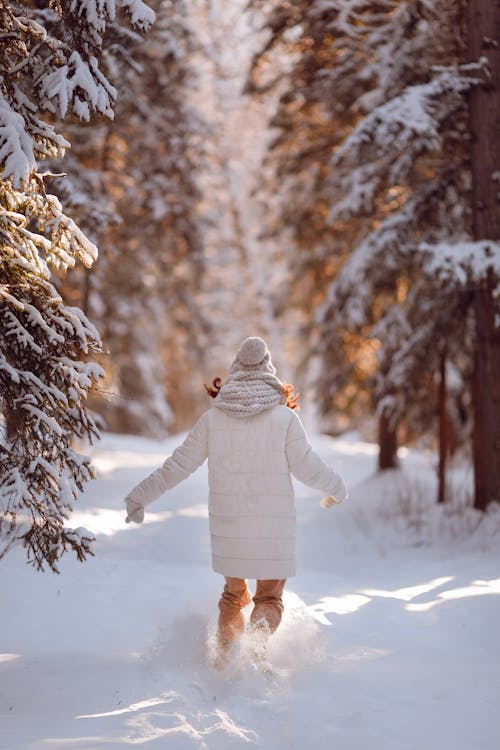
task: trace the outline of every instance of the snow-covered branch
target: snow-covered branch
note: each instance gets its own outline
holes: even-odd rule
[[[428,275],[455,287],[465,287],[470,288],[474,285],[486,280],[490,272],[500,285],[500,242],[483,240],[475,242],[471,241],[441,242],[435,244],[421,243],[418,247],[418,252],[422,254],[423,260],[423,269]]]

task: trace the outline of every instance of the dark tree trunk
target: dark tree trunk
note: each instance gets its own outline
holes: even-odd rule
[[[500,240],[500,212],[499,187],[494,178],[494,173],[500,171],[500,0],[468,0],[468,58],[475,62],[481,57],[487,58],[489,74],[484,84],[473,89],[469,100],[471,135],[473,236],[475,240]],[[474,414],[473,443],[475,486],[474,507],[484,510],[491,501],[500,499],[500,330],[495,326],[494,299],[494,279],[490,276],[475,293],[474,306],[476,334],[472,390]]]
[[[485,286],[476,293],[475,307],[476,323],[476,343],[472,389],[474,415],[473,432],[473,445],[475,494],[474,507],[483,511],[492,500],[500,500],[500,338],[495,329],[495,317],[494,300],[492,292],[493,282],[491,276]]]
[[[439,437],[439,452],[438,475],[438,502],[443,504],[446,500],[446,465],[448,453],[448,419],[446,402],[447,396],[446,369],[446,353],[442,352],[440,359],[440,376],[438,394]]]
[[[379,470],[384,470],[398,467],[397,448],[397,433],[396,426],[389,415],[382,413],[379,418],[379,447],[378,466]]]
[[[5,414],[6,430],[6,434],[7,440],[11,441],[15,439],[20,433],[22,428],[22,422],[20,412],[7,407]]]
[[[91,269],[85,268],[83,278],[81,308],[87,317],[89,315],[89,304],[91,288]]]

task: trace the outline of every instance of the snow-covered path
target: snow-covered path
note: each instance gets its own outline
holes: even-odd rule
[[[204,468],[152,507],[142,527],[124,525],[122,499],[132,484],[161,462],[179,438],[160,444],[141,439],[108,436],[94,452],[100,475],[80,501],[74,524],[87,526],[97,534],[96,557],[83,565],[67,558],[60,576],[35,574],[17,550],[0,564],[1,638],[0,661],[0,749],[15,750],[124,748],[130,745],[167,749],[260,747],[269,750],[317,747],[344,750],[497,750],[500,733],[500,647],[495,626],[500,618],[500,520],[497,508],[479,523],[474,513],[446,512],[432,504],[433,483],[429,457],[409,453],[402,472],[374,478],[375,447],[355,440],[316,439],[316,447],[346,478],[351,487],[350,503],[324,512],[319,506],[320,495],[298,485],[298,576],[287,583],[284,624],[271,641],[270,656],[280,675],[272,682],[240,662],[227,677],[215,672],[205,663],[222,579],[210,570]]]

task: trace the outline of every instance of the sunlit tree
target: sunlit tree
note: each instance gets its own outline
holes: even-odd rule
[[[100,246],[100,263],[81,279],[75,293],[97,323],[107,346],[105,396],[94,404],[111,430],[160,436],[166,434],[173,417],[169,402],[169,390],[176,401],[190,398],[185,366],[194,364],[204,325],[198,302],[204,261],[200,192],[197,179],[203,165],[203,143],[207,128],[194,107],[196,79],[191,59],[197,43],[184,1],[152,0],[157,20],[142,43],[135,43],[131,54],[126,55],[126,39],[114,30],[114,53],[120,73],[115,119],[95,127],[91,142],[80,138],[81,126],[74,122],[68,132],[74,145],[66,166],[73,190],[66,197],[80,222]],[[58,190],[60,181],[54,180]]]
[[[453,431],[455,443],[467,434],[467,388],[478,338],[469,320],[476,289],[487,277],[497,278],[498,249],[491,231],[478,242],[472,242],[470,143],[468,97],[483,89],[480,82],[491,75],[491,62],[477,54],[467,54],[465,3],[432,3],[402,0],[368,3],[357,0],[306,3],[276,3],[267,23],[271,35],[253,64],[249,88],[264,91],[269,82],[259,85],[259,76],[268,76],[269,56],[277,51],[294,55],[291,71],[285,75],[279,108],[272,122],[279,130],[273,146],[280,200],[288,207],[277,218],[292,227],[298,245],[293,264],[312,270],[319,306],[313,297],[311,316],[316,325],[320,371],[317,393],[325,411],[359,402],[359,393],[367,393],[380,415],[381,467],[395,464],[395,425],[402,420],[418,435],[435,424],[435,405],[440,397],[441,435]],[[446,392],[442,380],[454,385]],[[496,47],[485,42],[482,51]]]
[[[116,92],[101,64],[104,51],[104,35],[117,10],[113,1],[98,6],[93,2],[52,3],[50,9],[25,2],[0,2],[0,20],[2,28],[0,110],[0,157],[2,170],[0,186],[0,327],[0,411],[3,419],[0,448],[0,558],[18,541],[27,549],[28,559],[41,569],[47,564],[54,571],[64,550],[73,549],[81,561],[91,552],[88,532],[65,527],[74,499],[92,474],[90,459],[74,449],[74,439],[96,437],[96,423],[84,405],[90,389],[103,374],[100,367],[86,358],[101,347],[97,331],[80,309],[66,305],[51,281],[52,270],[66,271],[78,262],[91,267],[98,251],[46,187],[48,175],[40,171],[39,161],[59,158],[69,145],[54,123],[72,112],[85,122],[94,114],[112,118]],[[125,1],[118,6],[138,28],[147,29],[155,17],[152,11],[139,0]]]

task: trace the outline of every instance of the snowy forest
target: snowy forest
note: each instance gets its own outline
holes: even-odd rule
[[[138,591],[134,555],[124,538],[145,534],[139,563],[149,543],[170,544],[178,560],[186,560],[179,535],[204,516],[202,486],[179,497],[179,508],[158,512],[143,529],[125,529],[122,498],[210,405],[204,385],[224,379],[238,345],[247,336],[263,336],[280,376],[300,392],[301,417],[327,459],[345,461],[348,485],[355,488],[346,511],[345,535],[374,526],[373,558],[387,566],[374,583],[361,583],[354,576],[342,607],[325,594],[323,578],[296,594],[275,659],[292,674],[290,651],[302,652],[303,673],[324,660],[308,643],[331,617],[357,612],[362,603],[388,601],[384,586],[409,603],[424,579],[461,584],[445,594],[479,584],[498,595],[498,531],[500,529],[500,4],[491,0],[0,0],[0,597],[7,603],[5,668],[15,668],[15,633],[23,643],[34,637],[28,625],[31,600],[42,615],[63,589],[103,565],[119,591]],[[181,701],[162,726],[154,726],[146,695],[123,697],[123,706],[102,701],[93,712],[79,693],[78,718],[118,715],[129,701],[128,729],[116,723],[112,740],[94,725],[85,748],[123,747],[137,741],[162,747],[241,748],[245,743],[274,750],[290,746],[290,735],[299,738],[298,747],[338,741],[342,750],[364,748],[362,733],[351,741],[338,729],[310,734],[275,730],[271,717],[252,723],[262,699],[257,678],[245,676],[239,705],[218,677],[187,676],[176,697],[160,691],[158,704]],[[478,698],[471,726],[458,724],[450,735],[451,705],[444,704],[441,729],[432,743],[421,734],[404,744],[411,727],[402,707],[385,749],[493,750],[500,727]],[[150,663],[181,673],[166,654],[178,650],[177,637],[151,634],[161,616],[148,611],[148,631],[134,610],[126,636],[103,626],[111,642],[115,638],[129,654],[134,648],[130,629],[150,643]],[[328,541],[325,522],[305,518],[322,543],[304,542],[304,558],[325,576],[331,547],[337,545],[346,568],[364,545],[345,541],[341,526]],[[63,721],[58,739],[41,739],[36,718],[14,727],[0,749],[25,750],[81,741]],[[287,699],[278,686],[281,713],[298,711],[303,700],[311,713],[309,732],[322,711],[331,712],[325,697],[305,698],[310,690],[305,676]],[[478,643],[499,596],[474,597],[482,611],[467,610]],[[13,719],[31,664],[14,679],[14,697],[0,689],[0,713]],[[431,554],[424,564],[420,546],[450,546],[458,568],[450,577]],[[500,687],[497,676],[485,678],[487,657],[463,646],[486,692]],[[401,539],[408,539],[409,555],[395,581],[390,581],[388,556]],[[78,630],[94,600],[60,616],[61,627]],[[128,680],[132,663],[110,664],[111,673]],[[160,570],[150,569],[152,591],[164,585]],[[377,646],[366,646],[359,659],[379,660]],[[135,608],[133,594],[120,606],[121,617]],[[389,690],[390,679],[373,671],[369,677]],[[450,651],[439,664],[444,673],[455,663]],[[358,690],[351,658],[347,679],[351,689]],[[183,714],[170,740],[172,716]],[[224,708],[215,708],[211,696],[222,695]],[[372,698],[361,695],[363,710],[370,711]],[[426,571],[413,582],[413,571],[422,564]],[[156,521],[168,519],[164,539]],[[373,496],[373,517],[362,504]],[[445,640],[452,626],[440,622]],[[345,717],[351,717],[349,704],[342,704]]]

